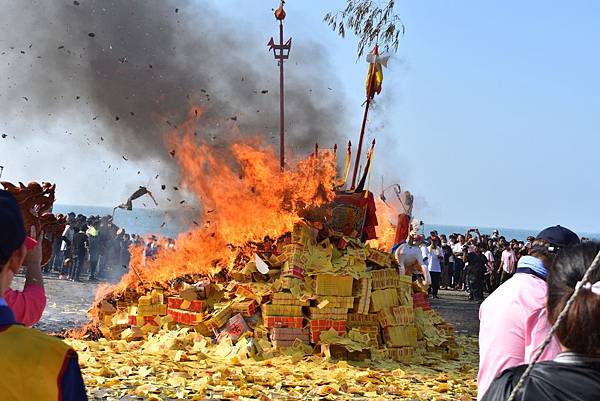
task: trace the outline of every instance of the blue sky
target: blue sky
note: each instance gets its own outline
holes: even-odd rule
[[[580,231],[599,232],[600,214],[595,202],[600,193],[595,167],[600,141],[598,134],[600,103],[600,55],[597,50],[600,39],[600,2],[586,1],[560,2],[534,1],[426,1],[398,2],[397,9],[407,29],[398,51],[385,71],[383,90],[370,119],[368,138],[377,137],[373,190],[378,191],[382,174],[387,183],[398,181],[417,197],[416,212],[429,223],[539,229],[547,225],[561,224]],[[288,0],[287,5],[286,36],[291,35],[295,46],[321,45],[332,67],[328,73],[340,84],[333,88],[335,95],[343,97],[349,121],[348,138],[356,142],[361,120],[366,62],[356,59],[356,40],[352,35],[342,40],[321,21],[325,12],[344,7],[344,1]],[[78,163],[65,160],[60,171],[47,161],[41,170],[23,154],[22,148],[44,149],[55,156],[72,145],[52,143],[39,139],[28,143],[11,143],[0,149],[8,169],[3,179],[56,179],[68,171],[74,171],[72,184],[61,189],[63,203],[112,205],[115,201],[98,192],[87,173],[77,173]],[[212,1],[214,7],[230,14],[239,31],[249,30],[249,46],[264,46],[277,29],[271,9],[277,5],[277,1],[248,0],[242,1]],[[119,179],[126,182],[138,166],[123,168]],[[117,161],[120,155],[100,155],[103,162]],[[288,68],[303,68],[293,63],[293,50]],[[92,175],[95,183],[109,181]],[[277,71],[273,61],[275,79]]]

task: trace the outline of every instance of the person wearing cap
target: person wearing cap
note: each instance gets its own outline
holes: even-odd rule
[[[0,296],[0,398],[4,401],[30,400],[43,401],[47,400],[72,401],[87,400],[85,388],[75,351],[62,341],[18,324],[12,311],[5,299]],[[11,282],[15,273],[19,271],[24,262],[40,263],[42,257],[41,244],[26,236],[21,210],[13,196],[6,191],[0,190],[0,294],[4,294]]]
[[[41,259],[37,260],[32,258],[27,258],[24,263],[25,269],[25,283],[22,291],[7,288],[2,295],[15,316],[16,321],[21,324],[28,326],[32,326],[38,322],[41,318],[46,305],[46,298],[41,267]],[[0,254],[8,254],[12,243],[13,239],[4,237],[10,236],[10,232],[2,232],[0,235]],[[33,247],[34,240],[30,237],[26,237],[26,241]],[[36,238],[35,228],[32,226],[32,236]]]
[[[530,363],[551,329],[546,310],[547,296],[547,288],[546,279],[548,270],[551,265],[558,250],[579,244],[579,237],[569,229],[559,226],[552,226],[540,232],[533,243],[530,254],[519,259],[514,276],[499,287],[482,303],[479,313],[480,322],[479,341],[479,349],[480,359],[478,377],[478,399],[481,399],[495,377],[505,370],[518,365]],[[540,361],[552,359],[561,351],[558,341],[555,337],[541,356]]]

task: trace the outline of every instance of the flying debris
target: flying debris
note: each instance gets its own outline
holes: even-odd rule
[[[127,200],[125,203],[119,205],[114,208],[113,213],[114,215],[114,211],[118,208],[123,209],[130,211],[132,210],[133,206],[132,202],[137,199],[147,194],[154,202],[155,206],[159,206],[153,195],[146,187],[140,186]]]

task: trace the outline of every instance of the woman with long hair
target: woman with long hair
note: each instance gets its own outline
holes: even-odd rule
[[[600,243],[587,242],[560,251],[548,272],[548,297],[547,301],[548,317],[550,323],[555,324],[560,314],[577,287],[581,289],[564,319],[559,322],[556,332],[562,352],[552,360],[537,363],[526,378],[523,387],[517,392],[516,401],[590,401],[600,399],[600,266],[590,273],[583,283],[584,274],[600,251]],[[526,369],[529,365],[520,365],[506,370],[495,379],[484,396],[482,401],[506,401]]]

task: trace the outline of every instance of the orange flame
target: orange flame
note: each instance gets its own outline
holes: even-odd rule
[[[176,150],[176,157],[181,169],[181,187],[195,195],[201,207],[201,226],[179,235],[175,244],[175,250],[162,246],[154,259],[144,261],[142,247],[133,249],[130,270],[112,290],[117,292],[140,282],[138,275],[146,282],[162,282],[188,274],[209,274],[231,266],[236,255],[234,250],[228,245],[241,246],[251,241],[262,241],[265,236],[277,237],[292,229],[294,223],[299,220],[298,213],[306,208],[315,207],[333,200],[336,171],[333,152],[322,151],[319,156],[290,162],[285,171],[281,171],[276,153],[257,139],[242,140],[225,147],[210,146],[202,142],[194,135],[196,108],[189,119],[167,137],[167,144]],[[104,289],[102,296],[107,295]]]
[[[396,226],[392,222],[394,218],[397,218],[397,210],[393,207],[382,201],[379,197],[375,197],[376,211],[378,224],[376,227],[377,238],[366,242],[372,247],[389,252],[394,243],[396,232]]]

